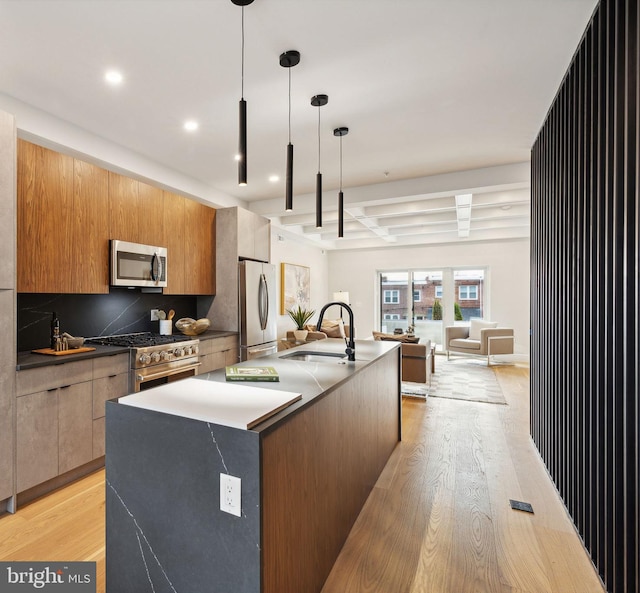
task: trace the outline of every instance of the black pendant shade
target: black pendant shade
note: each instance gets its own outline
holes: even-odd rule
[[[242,186],[247,185],[247,102],[242,98],[239,103],[239,153],[238,168],[238,184]]]
[[[322,228],[322,174],[318,171],[316,179],[316,228]]]
[[[239,103],[239,131],[238,154],[238,183],[241,187],[247,185],[247,104],[244,98],[244,7],[250,4],[255,0],[230,0],[233,4],[242,7],[241,28],[242,37],[241,42],[241,99]]]
[[[333,132],[340,140],[340,164],[339,183],[340,187],[338,197],[338,238],[344,238],[344,194],[342,190],[342,166],[343,162],[342,155],[342,137],[348,134],[350,128],[344,127],[335,128]]]
[[[279,60],[280,66],[288,69],[289,73],[288,78],[289,82],[288,99],[288,133],[289,141],[287,146],[285,200],[285,211],[293,211],[293,145],[291,142],[291,68],[297,65],[300,61],[300,52],[293,50],[288,50],[280,55]]]
[[[290,142],[287,147],[286,172],[285,201],[285,211],[293,211],[293,165],[294,147]]]
[[[320,94],[312,97],[311,100],[311,105],[318,108],[318,171],[316,179],[316,228],[321,228],[323,224],[322,217],[322,185],[321,162],[320,124],[320,108],[328,103],[328,95],[324,94]]]

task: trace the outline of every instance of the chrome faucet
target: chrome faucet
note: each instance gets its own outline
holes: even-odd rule
[[[354,317],[353,312],[350,306],[343,302],[334,301],[328,303],[322,307],[321,311],[320,311],[317,323],[317,331],[321,331],[322,322],[326,309],[332,306],[339,306],[347,310],[349,318],[349,337],[344,339],[347,346],[345,352],[347,355],[349,361],[355,361],[355,349],[354,332],[355,334]]]

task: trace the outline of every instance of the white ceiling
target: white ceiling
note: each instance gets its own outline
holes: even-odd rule
[[[0,0],[0,94],[38,109],[248,204],[251,209],[269,216],[286,232],[301,234],[328,249],[528,236],[529,185],[527,172],[530,149],[595,6],[594,0],[259,0],[245,8],[245,92],[249,118],[248,186],[238,187],[236,162],[240,84],[240,8],[228,0]],[[295,147],[294,212],[284,214],[284,175],[287,138],[288,72],[278,64],[279,53],[291,49],[301,51],[301,63],[292,70],[292,141]],[[321,111],[321,168],[324,179],[324,224],[320,232],[314,227],[314,191],[318,162],[318,109],[310,105],[311,96],[326,93],[330,101]],[[336,241],[336,201],[339,165],[339,142],[331,130],[347,125],[351,132],[343,138],[343,183],[347,208],[344,239]],[[454,194],[473,193],[469,239],[459,238]],[[121,69],[126,80],[120,88],[107,87],[102,77],[107,68]],[[200,121],[200,130],[187,134],[181,126],[188,117]],[[281,176],[277,184],[267,181],[272,173]]]

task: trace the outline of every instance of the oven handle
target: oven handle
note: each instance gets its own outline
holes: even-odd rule
[[[147,380],[151,380],[168,376],[185,372],[185,371],[194,370],[202,364],[198,362],[190,365],[177,368],[171,370],[153,374],[145,375],[136,374],[137,381],[142,382]]]

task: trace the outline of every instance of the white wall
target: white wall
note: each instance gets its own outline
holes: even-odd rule
[[[276,264],[278,281],[277,293],[278,305],[278,313],[280,312],[281,294],[281,262],[310,267],[311,308],[317,310],[312,322],[316,320],[320,309],[328,300],[328,255],[324,250],[303,243],[292,236],[284,235],[282,230],[272,228],[271,255],[271,263]],[[286,314],[278,316],[278,338],[285,337],[287,331],[295,329],[294,324]]]
[[[489,269],[486,308],[489,317],[503,326],[515,328],[515,353],[529,355],[529,276],[529,239],[521,239],[491,243],[478,243],[468,242],[451,245],[439,245],[404,247],[391,247],[379,249],[330,251],[328,257],[329,270],[327,295],[339,290],[348,291],[355,318],[356,338],[364,339],[371,336],[371,332],[378,329],[376,312],[377,274],[378,270],[435,269],[442,267],[471,266],[485,267]]]

